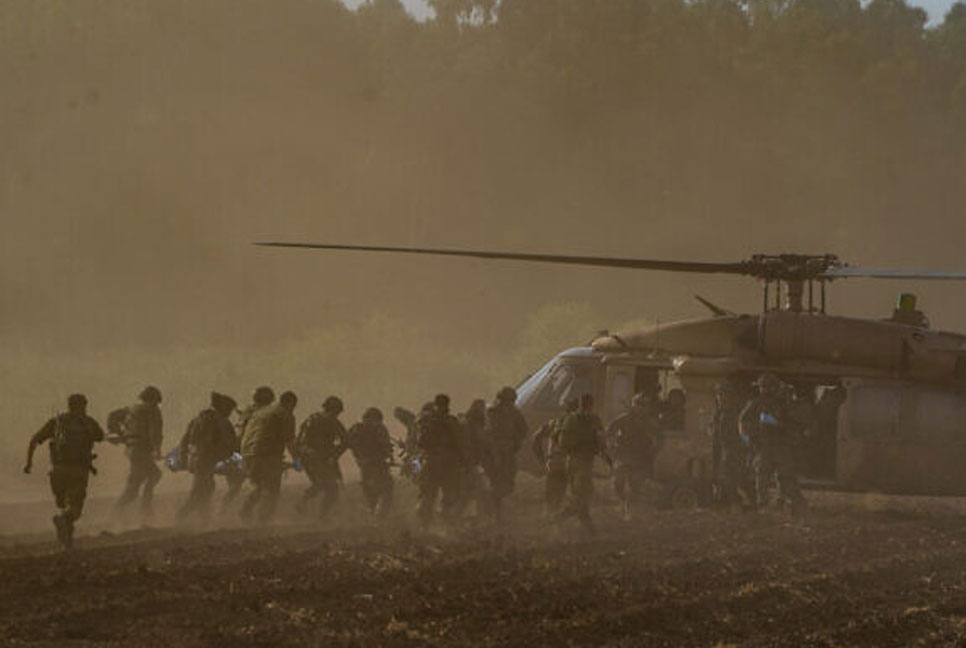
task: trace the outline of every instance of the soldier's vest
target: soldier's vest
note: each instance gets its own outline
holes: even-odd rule
[[[82,417],[66,414],[57,416],[54,435],[50,442],[51,464],[56,465],[84,467],[91,465],[94,431],[93,423],[86,416]]]
[[[336,418],[319,413],[315,413],[305,420],[300,427],[296,442],[296,447],[299,454],[307,459],[328,459],[335,456],[337,449],[337,444],[341,443],[340,438],[345,436],[345,430],[341,422]]]
[[[223,419],[213,410],[208,409],[203,411],[190,422],[186,431],[188,454],[186,461],[189,470],[193,470],[203,463],[213,464],[228,457],[234,449],[235,440],[229,423]]]
[[[559,435],[561,448],[567,455],[594,455],[598,449],[598,443],[596,425],[596,418],[591,414],[580,412],[567,414],[562,423]]]
[[[519,423],[519,414],[515,408],[502,406],[494,406],[487,409],[487,425],[491,442],[496,450],[501,452],[514,453],[518,450],[522,441],[521,429]]]
[[[353,455],[359,462],[366,463],[377,462],[385,460],[385,445],[384,440],[389,435],[382,424],[358,423],[350,429],[351,446]]]

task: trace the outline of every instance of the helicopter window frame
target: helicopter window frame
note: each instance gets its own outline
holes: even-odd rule
[[[543,385],[534,399],[533,405],[536,409],[547,410],[554,410],[563,409],[565,403],[569,398],[579,397],[584,393],[594,393],[593,366],[585,362],[561,362],[550,368],[544,377]],[[569,376],[561,376],[565,371]],[[579,387],[580,383],[584,383],[583,388]]]

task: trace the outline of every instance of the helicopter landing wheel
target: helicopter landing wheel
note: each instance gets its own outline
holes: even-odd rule
[[[693,510],[703,505],[705,501],[700,483],[693,479],[686,479],[670,484],[667,488],[664,498],[664,504],[666,508],[674,510]]]

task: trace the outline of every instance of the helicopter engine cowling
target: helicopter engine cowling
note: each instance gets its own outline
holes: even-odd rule
[[[957,355],[933,348],[933,338],[938,338],[939,334],[885,321],[864,320],[816,314],[784,312],[771,312],[760,315],[759,350],[770,361],[807,361],[864,368],[915,379],[938,381],[950,380],[957,377]]]

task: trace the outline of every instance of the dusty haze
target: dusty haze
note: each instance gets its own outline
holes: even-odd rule
[[[0,10],[0,204],[4,234],[0,244],[0,389],[0,492],[5,499],[47,497],[42,478],[18,475],[27,438],[74,390],[88,393],[95,416],[129,402],[145,383],[162,388],[169,445],[215,388],[245,400],[258,383],[297,390],[303,415],[333,391],[345,395],[350,420],[369,404],[415,406],[440,389],[452,392],[458,406],[521,378],[560,348],[586,342],[597,329],[700,314],[695,291],[733,309],[755,310],[758,287],[748,280],[453,260],[256,249],[248,243],[266,238],[731,261],[758,252],[831,252],[863,265],[965,269],[962,177],[966,155],[966,22],[953,16],[930,32],[903,3],[791,3],[772,15],[756,3],[745,14],[729,3],[505,1],[495,22],[470,26],[414,23],[394,1],[373,2],[354,14],[332,0],[129,2],[7,1]],[[840,314],[886,316],[898,291],[916,290],[936,326],[966,330],[966,286],[859,282],[834,286],[830,304]],[[113,493],[121,478],[117,449],[104,448],[93,495]]]

